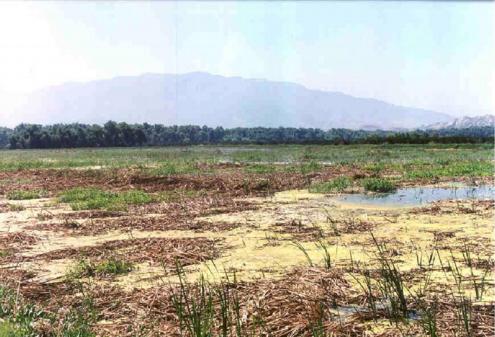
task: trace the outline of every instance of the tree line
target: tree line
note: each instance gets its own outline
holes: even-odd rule
[[[228,128],[187,125],[183,126],[166,126],[159,124],[132,124],[109,121],[103,125],[74,123],[70,124],[41,125],[35,124],[21,124],[13,129],[0,128],[0,147],[7,147],[13,149],[99,147],[121,147],[214,144],[362,144],[366,143],[375,144],[387,143],[394,144],[453,143],[471,143],[494,142],[494,127],[478,127],[462,129],[419,130],[406,132],[353,130],[347,129],[335,129],[325,130],[309,128],[288,128],[284,127],[274,128],[257,127],[251,128]]]

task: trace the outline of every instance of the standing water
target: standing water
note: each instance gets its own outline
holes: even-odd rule
[[[337,199],[344,202],[375,205],[386,205],[409,206],[414,206],[421,205],[436,201],[445,200],[484,199],[493,199],[495,195],[495,186],[485,185],[479,186],[443,187],[414,187],[397,189],[395,192],[389,193],[355,194],[340,196]]]

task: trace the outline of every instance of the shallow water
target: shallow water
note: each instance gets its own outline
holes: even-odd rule
[[[445,187],[418,187],[402,188],[392,193],[360,194],[356,194],[346,195],[338,197],[340,201],[352,203],[375,205],[415,206],[443,200],[488,199],[493,199],[495,195],[495,186],[485,185],[480,186],[467,186]]]

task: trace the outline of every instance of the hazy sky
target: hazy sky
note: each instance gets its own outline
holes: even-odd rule
[[[377,2],[371,1],[343,2],[260,2],[133,2],[60,1],[56,2],[0,2],[0,93],[3,97],[0,108],[15,94],[69,81],[83,81],[150,72],[181,73],[195,71],[205,71],[222,75],[298,82],[310,88],[338,91],[357,96],[378,98],[396,104],[426,108],[449,113],[453,115],[495,113],[495,4],[490,2]]]

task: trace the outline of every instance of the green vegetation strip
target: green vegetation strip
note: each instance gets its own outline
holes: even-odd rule
[[[47,196],[47,192],[43,190],[15,190],[7,193],[7,199],[12,200],[25,200],[42,198]]]
[[[107,174],[121,168],[141,170],[143,174],[154,176],[181,174],[194,174],[215,173],[223,168],[214,165],[225,162],[245,164],[243,169],[246,173],[265,174],[280,172],[300,173],[305,174],[319,171],[327,167],[347,167],[351,175],[353,170],[365,170],[373,176],[393,174],[397,176],[398,181],[414,181],[440,178],[481,177],[491,176],[494,170],[493,153],[493,144],[439,144],[405,145],[364,145],[296,145],[202,146],[147,148],[111,148],[89,149],[39,150],[13,150],[0,152],[0,171],[8,171],[38,169],[63,169],[84,168],[94,174]],[[15,182],[3,179],[0,184],[9,184]]]
[[[154,200],[153,197],[145,192],[137,190],[131,190],[123,192],[112,192],[94,188],[75,188],[63,192],[59,197],[59,201],[65,203],[69,203],[73,210],[106,209],[104,210],[120,211],[127,210],[127,205],[133,205],[150,203]]]
[[[342,192],[351,187],[353,184],[351,179],[346,177],[339,177],[329,181],[314,184],[310,186],[309,191],[313,193],[323,193]]]

